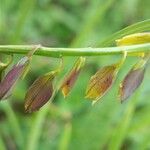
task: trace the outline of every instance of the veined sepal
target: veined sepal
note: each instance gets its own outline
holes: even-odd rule
[[[90,80],[86,90],[86,94],[85,98],[87,98],[91,100],[92,101],[92,105],[94,104],[102,98],[112,86],[115,80],[119,70],[123,64],[126,59],[127,54],[128,53],[124,52],[123,57],[118,63],[107,66],[104,67],[98,70],[95,75],[92,76]]]

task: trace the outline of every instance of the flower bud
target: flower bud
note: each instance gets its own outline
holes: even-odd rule
[[[42,76],[37,79],[36,79],[27,92],[25,98],[25,111],[27,112],[31,112],[35,111],[39,109],[45,104],[47,103],[52,96],[54,91],[53,86],[53,81],[56,75],[56,72],[55,71],[51,71],[51,72]]]
[[[24,76],[28,69],[29,64],[33,54],[39,47],[39,44],[37,48],[36,46],[35,49],[31,50],[25,57],[21,58],[17,64],[12,67],[12,68],[6,75],[0,83],[0,100],[2,99],[6,99],[11,93],[12,90],[19,78],[22,78],[20,77]]]
[[[118,72],[118,68],[117,65],[110,65],[112,66],[107,66],[97,71],[96,74],[92,76],[89,82],[86,92],[86,98],[88,98],[95,102],[99,100],[101,97],[105,95],[108,90],[112,85],[115,79]]]
[[[28,65],[28,61],[27,57],[22,58],[16,65],[13,66],[13,67],[6,75],[3,79],[0,84],[0,99],[5,99],[9,96],[12,89],[18,80],[21,76],[26,67],[27,63]]]
[[[139,44],[149,43],[150,41],[150,32],[147,32],[143,33],[137,33],[126,36],[120,39],[116,40],[117,45],[120,46],[130,45]]]
[[[96,72],[96,74],[92,76],[90,80],[86,90],[86,94],[85,98],[88,98],[92,100],[93,102],[93,104],[97,102],[100,98],[104,96],[109,89],[110,89],[114,82],[116,78],[118,72],[121,67],[124,63],[124,60],[125,62],[127,56],[127,52],[125,51],[124,51],[122,59],[117,63],[109,66],[106,66]]]
[[[121,82],[119,91],[119,95],[121,102],[122,102],[129,98],[136,90],[141,84],[143,80],[146,66],[147,62],[150,59],[147,57],[145,58],[144,58],[135,64],[133,67],[125,77],[123,81]]]
[[[83,57],[79,57],[81,58],[78,58],[75,64],[69,73],[64,80],[61,86],[61,89],[64,96],[65,97],[68,95],[75,83],[80,73],[81,69],[84,65],[85,63],[85,58]]]

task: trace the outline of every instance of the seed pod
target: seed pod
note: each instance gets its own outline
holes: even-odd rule
[[[143,33],[137,33],[126,36],[120,39],[116,40],[116,42],[118,46],[131,45],[138,44],[149,43],[150,41],[150,32],[147,32]]]
[[[112,66],[107,66],[103,68],[96,72],[97,73],[93,76],[91,78],[88,85],[86,92],[86,98],[88,98],[95,102],[99,100],[101,97],[105,95],[108,90],[112,85],[115,79],[118,72],[118,68],[117,65],[110,65]]]
[[[61,89],[64,96],[65,97],[67,96],[73,87],[80,73],[81,69],[84,65],[85,63],[85,58],[83,57],[79,57],[81,58],[78,58],[75,64],[69,73],[64,80],[61,86]]]
[[[131,96],[141,84],[143,80],[145,71],[145,67],[148,60],[149,59],[143,59],[141,60],[133,66],[133,67],[125,77],[123,81],[121,82],[119,90],[119,95],[121,102],[123,102]]]
[[[25,111],[27,112],[31,112],[35,111],[39,109],[45,104],[49,101],[48,100],[52,97],[54,91],[53,86],[53,81],[56,75],[56,72],[54,71],[51,72],[42,76],[37,79],[36,79],[27,92],[25,98]]]

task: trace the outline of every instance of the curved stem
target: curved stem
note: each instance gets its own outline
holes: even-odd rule
[[[42,47],[44,46],[39,47],[37,51],[33,54],[35,55],[46,56],[50,57],[54,57],[58,58],[64,56],[91,56],[108,55],[112,55],[121,54],[125,52],[123,51],[127,51],[128,54],[134,54],[144,52],[150,52],[150,43],[146,43],[148,44],[143,44],[128,46],[113,47],[97,48],[90,48],[92,47],[84,48],[58,48]],[[0,45],[0,53],[11,54],[26,54],[34,48],[35,48],[35,45]]]

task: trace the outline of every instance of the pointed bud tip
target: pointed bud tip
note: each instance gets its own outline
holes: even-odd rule
[[[67,86],[63,86],[62,89],[62,93],[65,99],[68,95],[69,91],[69,90]]]

